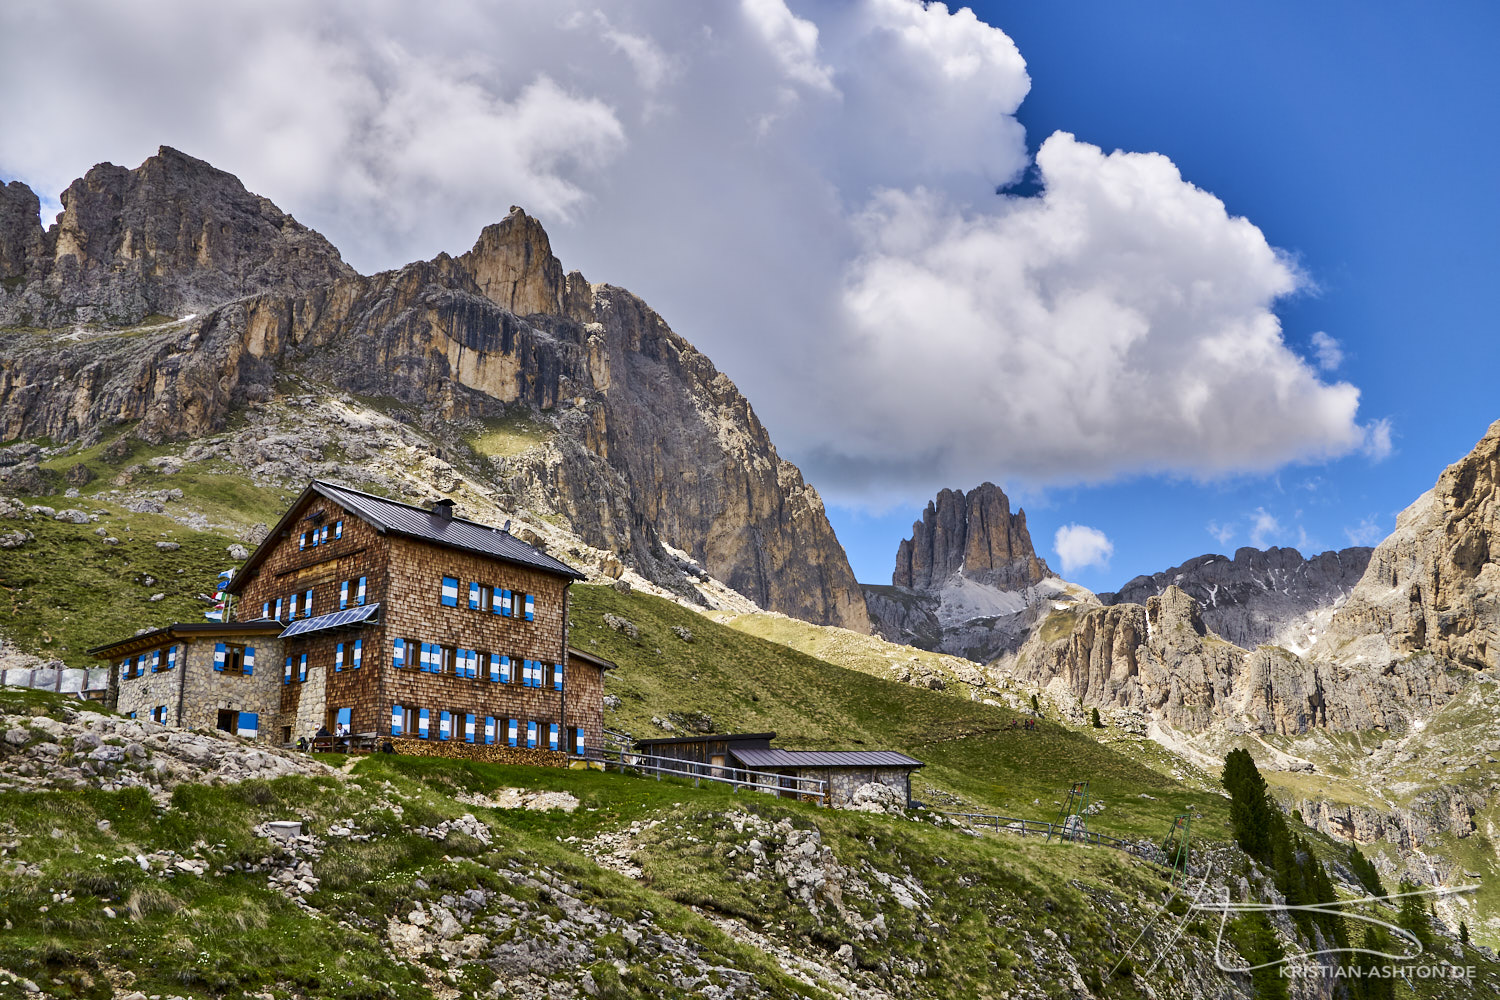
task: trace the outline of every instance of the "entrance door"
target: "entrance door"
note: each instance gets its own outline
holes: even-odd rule
[[[216,727],[218,730],[232,733],[235,731],[238,712],[234,710],[220,709],[217,714],[217,722]]]

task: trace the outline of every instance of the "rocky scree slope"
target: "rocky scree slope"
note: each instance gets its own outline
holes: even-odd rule
[[[777,452],[750,405],[731,382],[636,296],[562,271],[541,225],[518,209],[482,233],[473,250],[363,278],[314,248],[324,243],[208,165],[165,149],[132,172],[104,164],[71,188],[67,201],[80,209],[40,242],[24,222],[35,198],[8,185],[3,260],[26,262],[7,279],[0,335],[0,440],[98,441],[121,423],[146,442],[180,441],[214,434],[236,414],[273,399],[285,374],[409,411],[430,430],[535,417],[556,428],[546,441],[494,463],[487,474],[504,491],[544,496],[552,515],[589,546],[609,550],[651,579],[679,576],[684,559],[761,606],[812,621],[869,631],[864,602],[816,492]],[[200,314],[131,331],[16,328],[98,317],[119,325],[189,308]],[[80,312],[77,304],[104,296],[109,308]],[[82,194],[97,186],[121,193],[91,200]],[[272,218],[297,237],[272,237]],[[185,232],[218,234],[191,244]],[[432,493],[431,484],[412,483],[412,491]]]
[[[1284,646],[1297,652],[1305,652],[1361,578],[1373,551],[1370,547],[1354,547],[1322,553],[1306,560],[1295,548],[1272,547],[1264,550],[1241,546],[1231,558],[1218,554],[1204,554],[1163,572],[1135,577],[1115,592],[1098,594],[1101,604],[1144,604],[1149,597],[1163,593],[1168,586],[1177,586],[1200,603],[1205,624],[1217,635],[1250,651],[1265,643]]]
[[[899,544],[891,587],[864,585],[865,601],[876,633],[887,640],[984,662],[1020,646],[1043,607],[1051,600],[1071,601],[1085,592],[1056,578],[1034,549],[1023,509],[1011,514],[1009,499],[998,486],[986,482],[966,494],[960,490],[944,490],[925,508],[921,520],[913,524],[912,536]]]

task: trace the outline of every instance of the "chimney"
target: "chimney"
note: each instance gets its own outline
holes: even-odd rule
[[[444,498],[435,502],[432,507],[430,512],[432,517],[436,520],[442,522],[452,521],[454,510],[454,501],[448,498]]]

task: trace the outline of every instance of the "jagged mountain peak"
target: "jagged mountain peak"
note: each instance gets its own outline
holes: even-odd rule
[[[892,584],[927,593],[940,590],[955,574],[1003,590],[1018,590],[1038,583],[1052,574],[1045,562],[1036,555],[1027,526],[1024,509],[1011,514],[1009,499],[997,485],[986,482],[968,492],[945,488],[926,507],[920,521],[913,523],[912,536],[899,544]]]
[[[171,317],[208,310],[229,300],[262,293],[301,291],[356,274],[330,242],[261,196],[249,192],[236,176],[168,146],[133,169],[109,163],[98,163],[61,193],[62,213],[51,227],[42,232],[35,194],[23,184],[6,184],[0,197],[0,270],[7,282],[0,289],[0,326],[54,327],[76,323],[130,325],[156,314]]]
[[[482,294],[519,317],[534,314],[562,315],[566,312],[564,300],[567,283],[561,264],[553,254],[549,237],[541,223],[518,206],[512,206],[505,219],[484,227],[472,249],[457,259],[471,273]]]

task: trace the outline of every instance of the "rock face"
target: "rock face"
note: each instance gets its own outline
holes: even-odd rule
[[[0,279],[7,281],[0,293],[0,325],[52,327],[75,322],[128,325],[155,314],[173,317],[207,309],[240,296],[308,288],[354,274],[329,242],[264,199],[247,191],[236,177],[171,148],[165,147],[133,171],[107,163],[96,166],[62,193],[63,212],[56,223],[43,233],[37,196],[17,181],[0,191]]]
[[[765,429],[735,385],[635,295],[563,272],[540,225],[519,210],[484,230],[472,251],[362,278],[316,250],[319,238],[204,163],[166,151],[135,172],[100,166],[69,192],[97,188],[121,191],[115,218],[98,215],[109,201],[68,196],[91,232],[114,234],[193,230],[200,215],[244,222],[227,256],[211,238],[200,245],[204,265],[178,273],[182,243],[157,239],[150,266],[172,278],[135,280],[141,268],[111,276],[82,262],[29,278],[20,297],[56,286],[59,304],[108,288],[137,303],[123,314],[182,309],[210,295],[231,300],[188,321],[128,337],[0,332],[0,439],[96,440],[110,426],[136,420],[132,434],[152,442],[201,437],[222,428],[232,411],[276,396],[279,372],[292,370],[308,381],[387,401],[434,431],[526,416],[549,428],[544,442],[491,462],[496,491],[536,502],[570,525],[577,536],[658,580],[686,561],[764,607],[814,622],[870,631],[863,600],[816,491],[776,451]],[[167,222],[134,214],[142,190],[181,192],[187,207],[165,207]],[[279,287],[246,297],[256,280]],[[470,448],[456,432],[453,447]]]
[[[1175,585],[1200,602],[1204,622],[1214,633],[1243,648],[1253,649],[1264,643],[1280,644],[1301,653],[1311,646],[1313,634],[1322,630],[1336,605],[1346,599],[1365,571],[1373,550],[1363,546],[1325,552],[1305,560],[1297,549],[1274,547],[1264,550],[1242,546],[1232,558],[1208,553],[1152,576],[1137,576],[1115,593],[1100,593],[1099,600],[1104,604],[1141,603]]]
[[[1399,515],[1395,531],[1374,550],[1368,569],[1346,603],[1334,614],[1330,629],[1310,655],[1344,662],[1397,663],[1420,653],[1473,669],[1493,669],[1500,665],[1500,453],[1500,424],[1497,420],[1469,454],[1443,472],[1435,486]]]
[[[896,586],[926,592],[939,591],[954,574],[1002,590],[1019,590],[1035,584],[1053,574],[1035,553],[1022,509],[1011,515],[1008,497],[996,486],[988,481],[967,494],[957,490],[943,490],[934,501],[928,503],[921,521],[914,523],[912,537],[899,543],[892,583]]]
[[[944,490],[926,507],[921,520],[913,524],[912,536],[898,546],[892,587],[865,585],[865,603],[876,632],[887,640],[985,662],[1022,645],[1043,604],[1055,598],[1074,599],[1034,551],[1023,509],[1012,514],[1007,496],[991,482],[970,491]]]

